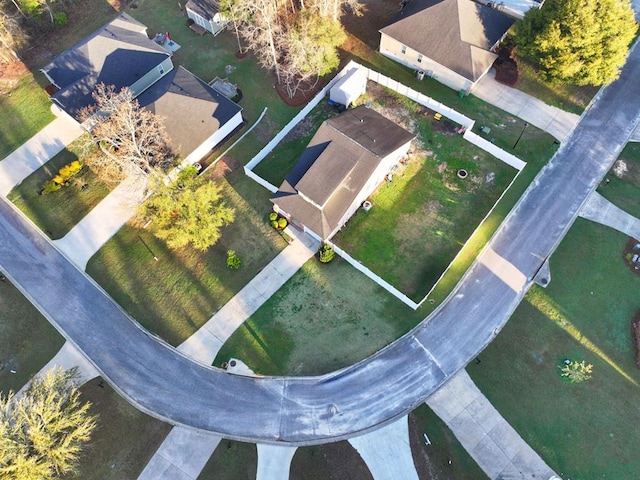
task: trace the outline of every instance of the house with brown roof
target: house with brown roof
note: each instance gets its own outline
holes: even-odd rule
[[[294,224],[324,242],[332,238],[385,178],[394,165],[407,153],[414,135],[370,108],[359,106],[324,122],[320,127],[295,165],[271,200],[275,210]]]
[[[172,150],[183,159],[184,163],[194,163],[199,161],[243,123],[241,107],[214,89],[182,66],[179,66],[163,77],[138,97],[139,104],[162,118]]]
[[[52,100],[73,117],[78,119],[82,109],[94,103],[92,94],[99,83],[115,86],[117,92],[125,86],[137,96],[173,69],[171,54],[147,37],[147,27],[126,13],[122,13],[113,20],[58,56],[41,70],[50,82],[56,87],[57,91],[51,95]]]
[[[497,9],[471,0],[409,0],[401,11],[393,17],[389,24],[380,30],[381,36],[379,51],[384,55],[417,71],[432,77],[451,88],[468,92],[488,71],[498,56],[493,52],[515,20]]]

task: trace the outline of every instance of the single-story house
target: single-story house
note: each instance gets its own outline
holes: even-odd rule
[[[92,94],[99,83],[115,86],[117,91],[126,86],[137,96],[173,69],[171,55],[147,36],[146,27],[126,13],[123,13],[57,57],[41,70],[47,78],[58,89],[51,97],[62,109],[78,120],[82,109],[94,103]]]
[[[225,28],[228,22],[220,13],[218,0],[188,0],[185,6],[188,18],[192,19],[195,23],[211,33],[215,36]]]
[[[271,199],[275,210],[291,222],[321,241],[329,240],[347,221],[385,178],[391,169],[407,152],[414,135],[380,114],[363,105],[346,111],[322,124],[285,180]]]
[[[138,97],[139,104],[162,118],[167,132],[172,150],[183,159],[183,163],[194,163],[199,161],[242,124],[242,108],[201,80],[182,66],[178,66],[150,87]]]
[[[469,92],[473,87],[489,70],[498,56],[493,52],[515,20],[499,10],[472,0],[409,0],[401,11],[393,17],[389,24],[380,30],[381,36],[379,51],[387,57],[434,78],[453,89]]]

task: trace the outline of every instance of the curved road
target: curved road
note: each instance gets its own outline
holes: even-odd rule
[[[351,367],[319,377],[250,378],[234,376],[192,361],[139,327],[102,290],[59,253],[47,239],[4,200],[0,204],[0,268],[70,341],[87,355],[111,385],[138,408],[168,422],[238,440],[265,443],[285,442],[295,445],[323,443],[354,436],[379,427],[415,408],[483,349],[501,329],[529,287],[531,279],[568,231],[584,201],[609,169],[640,119],[640,89],[636,87],[640,72],[640,49],[634,48],[619,81],[605,89],[545,169],[543,169],[481,255],[446,302],[413,331],[371,357]]]

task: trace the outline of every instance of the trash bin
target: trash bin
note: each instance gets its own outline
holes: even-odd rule
[[[419,80],[423,80],[424,76],[425,76],[425,72],[421,70],[420,69],[417,73],[417,79]]]

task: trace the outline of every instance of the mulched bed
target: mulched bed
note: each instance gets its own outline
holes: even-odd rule
[[[519,73],[515,56],[515,50],[513,46],[509,45],[504,45],[498,52],[498,58],[494,63],[494,67],[496,70],[496,76],[495,78],[497,82],[513,87],[519,82]]]
[[[640,256],[640,248],[635,246],[640,245],[640,240],[638,240],[630,237],[623,250],[622,255],[623,259],[625,263],[631,271],[637,275],[640,275],[640,257],[637,259],[636,263],[632,263],[633,256],[637,254]]]

